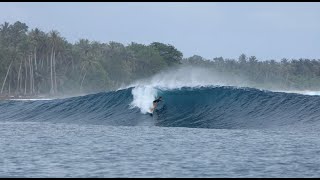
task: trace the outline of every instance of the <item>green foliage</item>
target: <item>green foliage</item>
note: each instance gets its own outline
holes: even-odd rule
[[[77,42],[73,44],[70,43],[55,30],[46,33],[37,28],[29,30],[27,24],[18,21],[12,24],[6,22],[0,25],[0,77],[1,95],[43,95],[51,93],[53,95],[79,93],[89,93],[116,89],[125,84],[127,84],[139,79],[149,77],[157,73],[166,68],[177,66],[181,64],[190,64],[210,68],[215,71],[226,73],[233,76],[246,78],[254,84],[268,88],[276,86],[282,89],[299,89],[320,90],[320,60],[311,59],[283,59],[279,62],[272,60],[263,61],[259,60],[254,56],[248,56],[241,54],[237,60],[218,57],[209,60],[205,59],[198,55],[183,59],[183,54],[172,45],[158,42],[154,42],[148,45],[140,44],[133,42],[126,46],[117,42],[102,43],[85,39],[81,39]]]
[[[37,28],[28,31],[28,26],[18,21],[13,24],[5,23],[0,26],[0,84],[4,86],[2,95],[41,95],[50,93],[54,95],[71,93],[89,93],[116,89],[123,85],[138,79],[148,77],[158,72],[167,67],[180,63],[182,57],[182,53],[172,46],[156,42],[149,45],[132,43],[127,46],[117,42],[102,43],[85,39],[81,39],[77,42],[73,44],[66,41],[65,38],[61,37],[59,32],[55,30],[46,33]],[[8,67],[13,62],[11,68]],[[7,71],[9,76],[6,77]]]
[[[171,45],[167,45],[162,43],[157,42],[153,42],[152,44],[151,42],[151,47],[152,47],[158,51],[161,57],[163,57],[166,63],[169,65],[177,64],[181,62],[183,55],[180,51],[178,51],[175,47]]]
[[[196,55],[182,60],[183,64],[187,64],[200,66],[205,67],[217,72],[222,72],[227,73],[236,77],[242,77],[251,82],[251,84],[255,85],[258,87],[270,89],[301,90],[320,90],[320,60],[299,59],[299,60],[294,59],[290,60],[286,59],[283,59],[279,62],[272,60],[263,61],[259,60],[254,56],[247,57],[245,54],[241,54],[237,60],[231,59],[226,59],[226,60],[221,57],[213,58],[213,60],[208,60]]]

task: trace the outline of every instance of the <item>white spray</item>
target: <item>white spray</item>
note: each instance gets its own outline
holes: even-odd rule
[[[133,96],[133,100],[131,104],[130,103],[131,107],[136,107],[140,108],[141,113],[146,114],[144,113],[150,112],[150,108],[152,107],[152,101],[156,98],[157,94],[157,91],[154,87],[150,86],[136,86],[132,91]]]

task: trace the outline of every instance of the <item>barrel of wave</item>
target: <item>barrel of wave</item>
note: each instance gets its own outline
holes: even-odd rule
[[[157,96],[157,89],[151,86],[138,86],[132,89],[133,100],[130,105],[133,109],[133,107],[138,107],[143,114],[150,113],[150,108],[152,107],[152,103],[153,101]]]

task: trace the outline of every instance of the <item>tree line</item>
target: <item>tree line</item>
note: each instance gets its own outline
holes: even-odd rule
[[[183,58],[183,54],[172,45],[156,42],[146,45],[133,42],[127,46],[117,42],[102,43],[97,41],[90,41],[86,39],[81,39],[74,43],[70,43],[55,30],[46,33],[38,28],[31,29],[24,23],[18,21],[11,24],[7,22],[0,25],[0,96],[34,96],[41,95],[52,96],[64,94],[83,93],[91,93],[109,90],[115,90],[121,86],[132,82],[141,78],[149,77],[168,67],[190,64],[194,66],[200,66],[211,69],[215,71],[227,73],[236,76],[242,76],[262,87],[269,87],[277,85],[281,89],[299,89],[320,90],[320,59],[282,59],[281,61],[271,60],[262,61],[253,56],[248,57],[244,54],[240,55],[238,59],[225,59],[222,57],[218,57],[211,59],[205,59],[198,55],[186,58]]]
[[[211,59],[206,59],[198,55],[183,59],[183,64],[195,65],[200,66],[211,69],[217,72],[230,75],[234,77],[241,77],[247,80],[257,87],[269,89],[296,90],[320,90],[320,59],[306,59],[302,58],[298,59],[288,59],[284,58],[279,61],[273,59],[269,60],[259,60],[254,56],[246,56],[245,54],[241,54],[238,59],[225,59],[222,57],[218,57]]]
[[[183,56],[181,52],[171,45],[158,42],[154,42],[148,45],[139,44],[133,42],[127,46],[116,42],[102,43],[85,39],[81,39],[77,42],[73,44],[67,41],[58,31],[54,30],[47,33],[37,28],[29,30],[27,24],[18,21],[12,24],[6,22],[0,25],[0,92],[1,96],[8,95],[34,96],[39,95],[56,95],[70,93],[89,93],[116,89],[122,85],[132,82],[137,79],[150,76],[169,66],[174,66],[180,63]]]

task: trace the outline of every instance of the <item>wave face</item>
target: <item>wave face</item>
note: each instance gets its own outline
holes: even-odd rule
[[[164,89],[145,86],[138,86],[111,92],[106,92],[64,99],[37,101],[4,101],[0,103],[0,121],[27,121],[79,123],[101,124],[117,126],[134,126],[145,125],[152,126],[177,127],[229,129],[254,128],[266,128],[296,125],[294,126],[313,125],[318,125],[320,118],[320,96],[312,96],[290,93],[263,91],[251,88],[238,88],[226,86],[217,87],[213,86],[209,87],[185,87],[173,89]],[[162,96],[163,100],[159,104],[152,117],[147,113],[152,104],[152,101],[158,96]]]

